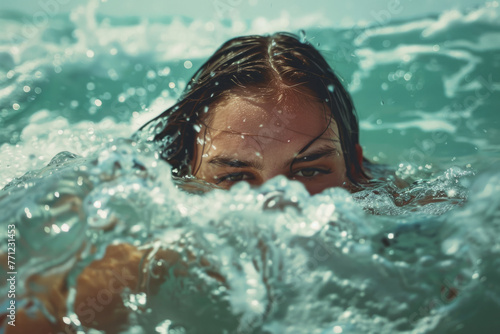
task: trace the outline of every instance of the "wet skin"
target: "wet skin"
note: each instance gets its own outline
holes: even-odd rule
[[[208,182],[217,184],[222,187],[229,188],[236,182],[245,181],[253,185],[259,185],[278,175],[284,175],[288,178],[302,182],[310,194],[316,194],[327,188],[338,186],[348,186],[345,163],[338,134],[338,128],[325,104],[302,97],[290,97],[279,103],[260,101],[242,96],[234,96],[216,106],[211,117],[205,122],[208,128],[203,125],[197,139],[192,167],[195,176]],[[301,152],[306,146],[319,136],[307,149]]]

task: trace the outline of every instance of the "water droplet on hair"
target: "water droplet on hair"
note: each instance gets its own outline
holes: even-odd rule
[[[199,133],[201,130],[201,126],[200,126],[196,124],[194,124],[193,127],[195,131]]]
[[[205,114],[206,113],[209,111],[209,107],[207,106],[205,106],[203,110]]]
[[[334,85],[331,84],[327,86],[327,88],[332,94],[334,91],[334,87],[335,89]]]
[[[301,29],[299,32],[300,40],[303,44],[306,40],[306,33],[305,31]]]
[[[212,71],[210,74],[211,77],[214,77],[216,73]]]

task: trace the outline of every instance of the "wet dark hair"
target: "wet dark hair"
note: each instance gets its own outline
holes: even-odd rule
[[[276,33],[269,36],[246,36],[234,38],[223,44],[194,74],[177,103],[143,126],[139,131],[139,136],[157,144],[156,148],[163,159],[172,165],[173,174],[177,176],[192,175],[190,165],[194,156],[197,137],[202,128],[206,135],[211,110],[224,99],[238,92],[258,89],[259,96],[268,96],[273,92],[293,90],[313,97],[327,105],[330,115],[325,124],[325,132],[332,118],[336,121],[339,131],[339,136],[346,166],[346,175],[353,184],[358,184],[360,177],[366,176],[357,157],[356,145],[359,141],[359,132],[358,121],[351,97],[322,55],[309,43],[290,33]],[[308,144],[302,151],[308,148],[320,135]]]

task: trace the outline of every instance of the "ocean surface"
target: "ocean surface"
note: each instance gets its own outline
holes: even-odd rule
[[[0,223],[5,235],[0,242],[2,256],[8,250],[7,226],[16,225],[16,305],[48,312],[38,300],[50,292],[32,282],[45,275],[67,275],[68,305],[73,305],[76,278],[91,261],[102,258],[107,246],[125,243],[152,249],[147,262],[137,273],[143,282],[154,281],[162,261],[150,261],[167,250],[178,254],[187,274],[163,273],[167,279],[155,288],[125,289],[120,296],[130,312],[128,322],[115,325],[116,333],[310,333],[498,333],[500,329],[500,14],[499,2],[402,19],[391,19],[390,15],[374,16],[372,21],[348,25],[281,16],[273,19],[259,18],[245,20],[227,16],[217,19],[196,19],[178,16],[137,17],[100,15],[98,1],[91,1],[66,13],[32,15],[5,11],[0,13],[0,194]],[[279,176],[256,189],[243,182],[226,191],[172,179],[170,169],[151,148],[129,138],[141,125],[174,103],[192,74],[222,42],[236,35],[282,31],[293,31],[316,46],[348,86],[357,107],[365,156],[381,166],[375,185],[354,194],[335,188],[311,197],[301,184]],[[79,333],[102,333],[83,325],[71,306],[61,320]],[[8,283],[0,280],[0,315],[9,306]],[[391,169],[411,186],[401,190],[383,173]],[[7,277],[7,263],[1,263],[1,277]]]

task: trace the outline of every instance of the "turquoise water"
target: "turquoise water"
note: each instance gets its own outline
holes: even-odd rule
[[[152,255],[168,248],[190,263],[187,277],[171,277],[157,289],[125,290],[121,295],[130,314],[128,323],[116,328],[119,333],[494,333],[500,328],[500,211],[499,134],[500,80],[500,10],[496,1],[467,10],[454,10],[392,21],[374,20],[367,26],[329,25],[300,19],[208,20],[174,17],[158,17],[147,20],[134,17],[113,17],[96,14],[97,1],[54,16],[45,25],[25,25],[32,17],[17,13],[3,13],[0,22],[5,32],[0,39],[0,187],[1,226],[16,224],[17,302],[44,310],[34,293],[40,289],[31,282],[36,275],[67,274],[70,291],[82,269],[92,260],[101,258],[107,245],[122,242],[153,248]],[[254,190],[242,182],[229,191],[213,190],[203,195],[182,190],[171,179],[169,167],[144,145],[127,140],[137,128],[172,104],[198,66],[224,41],[236,35],[267,32],[287,30],[301,34],[319,49],[351,90],[360,117],[361,141],[367,158],[390,167],[412,186],[400,191],[389,180],[352,195],[341,189],[331,189],[311,198],[300,184],[279,177]],[[70,307],[62,321],[84,333],[97,333],[82,325]],[[137,275],[152,282],[160,262],[150,261]],[[225,283],[213,279],[208,270],[221,274]],[[441,200],[422,205],[429,196]],[[202,264],[201,257],[209,259],[210,269]],[[2,309],[10,301],[1,294]],[[2,253],[7,251],[7,241],[2,238]],[[195,183],[190,189],[206,191]]]

